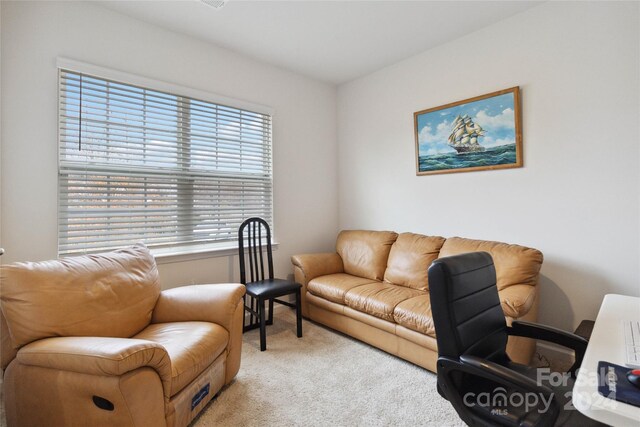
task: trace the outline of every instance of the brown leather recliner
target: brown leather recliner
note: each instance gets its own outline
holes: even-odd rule
[[[73,257],[54,261],[18,263],[2,267],[0,292],[2,348],[1,363],[4,370],[4,398],[8,426],[64,425],[121,426],[186,426],[206,405],[217,392],[234,378],[240,367],[244,286],[239,284],[193,285],[161,291],[155,259],[142,244],[104,254]]]

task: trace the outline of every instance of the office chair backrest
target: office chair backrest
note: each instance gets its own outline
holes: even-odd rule
[[[265,280],[270,280],[274,278],[270,227],[264,219],[257,217],[253,217],[244,221],[241,225],[238,232],[238,241],[240,268],[240,283],[247,284],[245,256],[249,260],[249,282]],[[265,276],[264,261],[264,245],[266,244],[267,272],[269,276]]]
[[[505,357],[505,350],[508,336],[505,318],[500,302],[496,285],[496,272],[491,255],[485,252],[474,252],[434,260],[428,272],[431,304],[439,355],[456,359],[463,354],[472,355],[488,359],[496,357]]]

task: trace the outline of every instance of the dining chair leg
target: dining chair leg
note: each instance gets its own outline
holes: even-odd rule
[[[254,297],[252,299],[252,304],[256,305],[255,306],[254,311],[256,313],[258,313],[259,309],[259,302],[258,298]],[[255,315],[254,318],[253,322],[254,324],[258,324],[259,322],[259,315]]]
[[[269,314],[268,319],[266,323],[268,325],[272,325],[273,323],[273,315],[274,305],[274,301],[273,299],[269,299]]]
[[[265,301],[263,298],[259,298],[258,305],[259,314],[260,320],[260,347],[261,351],[266,351],[266,332],[265,305]]]
[[[301,303],[301,291],[298,289],[296,293],[296,311],[297,333],[297,337],[302,337],[302,324]]]

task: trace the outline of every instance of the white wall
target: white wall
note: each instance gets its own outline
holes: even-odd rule
[[[2,131],[2,124],[0,119],[0,191],[2,187],[2,137],[1,139]],[[2,43],[2,33],[1,29],[2,15],[2,9],[0,6],[0,48]],[[0,225],[0,252],[4,252],[4,250],[1,246],[2,238],[2,228]],[[2,57],[1,52],[1,48],[0,50],[0,83],[1,81]],[[1,222],[2,202],[2,198],[0,193],[0,224]],[[2,99],[1,94],[1,84],[0,87],[0,100]],[[1,116],[1,101],[0,103],[0,118]]]
[[[87,2],[2,2],[1,74],[2,114],[1,244],[7,252],[2,261],[51,259],[57,257],[57,80],[56,57],[60,56],[268,106],[274,108],[274,213],[276,236],[281,245],[275,254],[275,273],[282,277],[292,272],[289,256],[295,253],[329,250],[333,247],[337,228],[336,103],[335,87],[275,68],[203,42],[144,23]],[[237,257],[219,257],[202,260],[162,264],[160,270],[163,288],[189,283],[237,281]]]
[[[274,139],[275,225],[281,246],[276,253],[276,273],[283,276],[291,271],[289,256],[294,253],[331,250],[338,228],[386,229],[507,241],[537,247],[546,255],[541,278],[541,320],[569,329],[583,318],[594,318],[603,293],[640,294],[640,167],[639,8],[637,3],[547,3],[477,32],[340,87],[337,100],[339,122],[336,135],[336,88],[116,13],[87,2],[2,2],[0,51],[1,129],[0,245],[8,251],[1,262],[46,259],[56,257],[57,105],[56,57],[60,56],[274,107]],[[416,177],[412,112],[516,85],[522,87],[525,167],[520,169]],[[237,280],[235,256],[160,265],[163,285]]]
[[[339,204],[339,224],[341,228],[383,229],[504,241],[539,248],[545,255],[541,280],[541,321],[568,329],[584,318],[594,318],[604,293],[640,294],[639,252],[640,64],[639,3],[549,2],[465,37],[446,44],[338,88]],[[524,168],[416,177],[413,112],[518,85],[522,88]]]

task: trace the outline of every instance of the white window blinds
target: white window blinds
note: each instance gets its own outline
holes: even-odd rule
[[[272,223],[271,117],[267,114],[254,112],[60,69],[59,77],[59,255],[65,255],[111,249],[142,241],[149,247],[180,247],[236,241],[238,226],[248,217],[259,216]]]

